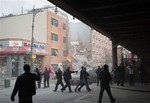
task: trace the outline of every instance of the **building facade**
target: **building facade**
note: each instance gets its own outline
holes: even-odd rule
[[[97,69],[97,66],[102,65],[106,63],[111,67],[112,65],[112,44],[110,40],[105,36],[95,30],[91,29],[90,27],[85,24],[81,22],[76,23],[70,22],[69,25],[69,37],[68,35],[69,41],[69,49],[71,53],[71,57],[72,61],[71,62],[74,69],[81,69],[79,68],[83,65],[90,68],[96,67]]]
[[[59,12],[56,14],[53,9],[45,9],[41,12],[38,12],[35,17],[34,22],[34,30],[32,27],[32,21],[33,17],[32,12],[26,13],[28,14],[23,14],[15,16],[11,16],[3,17],[0,18],[0,73],[1,77],[7,76],[11,77],[15,77],[22,73],[23,72],[22,68],[24,64],[30,64],[31,60],[31,43],[32,31],[33,33],[33,46],[32,44],[33,52],[32,58],[33,60],[33,68],[37,67],[43,69],[47,67],[53,66],[58,67],[58,65],[62,65],[62,62],[66,60],[66,53],[65,55],[66,49],[66,42],[68,19],[67,15],[63,13]]]
[[[93,67],[97,67],[101,65],[108,64],[111,69],[112,67],[112,41],[107,37],[102,34],[103,33],[97,32],[98,31],[92,29],[91,34],[92,47],[92,51]]]

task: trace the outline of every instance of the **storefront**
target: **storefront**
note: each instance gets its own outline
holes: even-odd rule
[[[11,77],[16,77],[22,73],[23,73],[23,65],[26,64],[30,64],[30,58],[31,54],[30,56],[31,51],[30,47],[30,43],[25,41],[8,41],[6,42],[5,40],[5,44],[3,41],[3,45],[0,48],[0,78]],[[41,68],[43,65],[43,60],[44,56],[48,54],[45,49],[45,45],[41,44],[34,44],[33,47],[33,53],[35,56],[35,58],[33,58],[33,63],[35,68],[36,67]],[[2,42],[1,43],[2,45]]]

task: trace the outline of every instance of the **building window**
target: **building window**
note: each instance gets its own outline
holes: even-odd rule
[[[51,49],[51,56],[58,56],[58,49],[52,48]]]
[[[66,37],[63,37],[63,43],[66,43]]]
[[[57,27],[58,27],[58,20],[57,20],[53,18],[51,18],[51,25]]]
[[[65,57],[67,55],[66,50],[63,50],[63,56]]]
[[[67,24],[63,23],[63,29],[66,30],[66,25]]]
[[[55,69],[53,70],[57,70],[58,66],[58,64],[51,64],[51,66]]]
[[[51,33],[51,40],[56,41],[58,41],[58,35],[54,33]]]

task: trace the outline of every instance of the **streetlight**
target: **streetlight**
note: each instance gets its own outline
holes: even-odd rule
[[[44,8],[41,8],[35,9],[35,6],[33,6],[32,13],[33,14],[32,19],[32,29],[31,42],[31,46],[30,50],[31,48],[30,58],[31,62],[30,60],[31,65],[30,63],[32,71],[33,69],[33,56],[32,58],[33,54],[33,50],[34,38],[33,33],[34,35],[34,24],[36,15],[40,12],[43,12],[43,9],[54,8],[55,7],[55,10],[54,11],[56,15],[58,12],[57,6],[51,7],[52,6],[48,6]]]

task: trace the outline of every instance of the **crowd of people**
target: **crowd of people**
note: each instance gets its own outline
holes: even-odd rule
[[[11,101],[13,101],[15,100],[15,96],[17,93],[18,91],[19,103],[32,103],[32,95],[33,97],[36,93],[36,87],[41,88],[41,82],[43,78],[44,89],[49,87],[49,82],[51,70],[49,68],[45,68],[43,72],[42,70],[37,68],[35,69],[35,73],[31,73],[30,70],[30,66],[27,64],[25,64],[23,68],[25,72],[24,73],[17,77],[15,85],[13,91],[11,95]],[[105,89],[110,99],[111,103],[114,103],[116,100],[112,95],[110,87],[110,83],[111,85],[113,80],[118,86],[124,86],[125,78],[125,71],[128,70],[129,76],[129,82],[130,86],[134,86],[134,66],[131,64],[129,63],[126,67],[122,62],[118,67],[114,69],[110,72],[109,70],[109,66],[107,64],[99,66],[98,67],[96,71],[97,77],[97,86],[101,85],[100,86],[100,90],[99,94],[98,103],[101,103],[104,91]],[[64,92],[68,86],[69,93],[72,93],[71,85],[70,81],[72,78],[71,72],[72,73],[76,73],[79,71],[71,71],[71,69],[72,68],[68,67],[63,71],[59,68],[55,71],[57,81],[55,87],[53,91],[56,92],[58,88],[59,85],[61,85],[61,92]],[[89,78],[89,74],[86,70],[86,67],[82,66],[80,72],[80,77],[74,91],[79,93],[84,85],[89,93],[91,90],[88,80]],[[147,84],[146,77],[146,71],[145,66],[141,63],[139,66],[138,70],[141,77],[141,83]],[[37,87],[36,85],[37,83]]]
[[[130,86],[134,86],[135,84],[135,80],[141,82],[141,84],[147,84],[147,72],[145,67],[143,63],[141,63],[137,66],[135,66],[135,65],[131,63],[127,63],[127,65],[126,65],[122,63],[118,66],[118,67],[113,70],[112,73],[114,83],[116,83],[119,87],[119,85],[121,86],[125,86],[124,84],[125,80],[127,83],[128,81]]]

